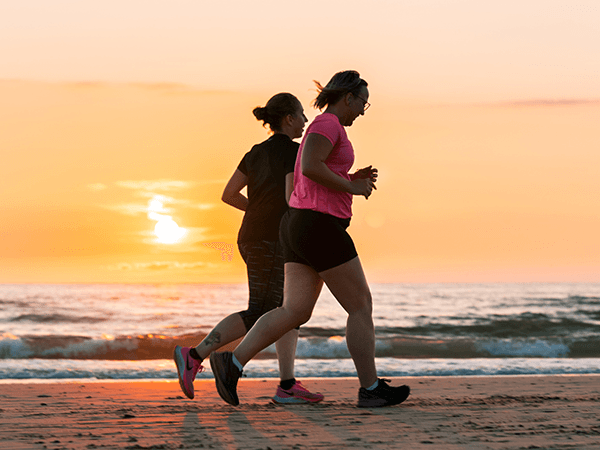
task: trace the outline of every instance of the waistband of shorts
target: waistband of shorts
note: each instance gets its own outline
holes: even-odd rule
[[[342,218],[318,211],[313,210],[309,209],[302,209],[290,207],[288,211],[290,213],[295,213],[311,215],[317,217],[327,220],[336,222],[345,229],[350,225],[351,218]]]

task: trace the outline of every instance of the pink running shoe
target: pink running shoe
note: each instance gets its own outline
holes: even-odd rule
[[[300,381],[297,381],[291,389],[285,390],[278,386],[276,394],[272,399],[273,402],[279,404],[294,404],[317,403],[323,400],[324,396],[319,393],[312,393],[303,386]]]
[[[193,383],[197,374],[198,373],[203,371],[204,369],[200,362],[188,355],[191,347],[181,347],[177,345],[174,350],[174,359],[177,369],[180,387],[185,395],[190,399],[194,399],[194,390]]]

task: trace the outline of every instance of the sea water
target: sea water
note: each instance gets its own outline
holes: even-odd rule
[[[373,296],[377,368],[380,376],[559,374],[600,373],[600,284],[375,284],[371,286]],[[174,346],[186,342],[198,343],[225,315],[246,308],[248,290],[245,284],[198,284],[128,285],[122,284],[16,285],[0,284],[0,380],[97,379],[172,379],[178,377],[171,358]],[[355,376],[356,372],[346,346],[345,337],[346,313],[325,288],[309,321],[301,327],[296,360],[296,376],[301,377],[326,377]],[[272,345],[245,367],[247,377],[278,377],[275,349]],[[212,378],[209,364],[198,377]]]

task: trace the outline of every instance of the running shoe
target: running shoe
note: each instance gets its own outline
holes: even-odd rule
[[[278,386],[276,394],[272,399],[273,402],[279,404],[296,404],[317,403],[323,400],[324,396],[319,393],[312,393],[302,385],[300,381],[297,381],[289,390],[285,390],[279,386]]]
[[[210,356],[210,362],[212,371],[215,379],[217,390],[222,399],[229,404],[235,406],[239,405],[239,399],[237,393],[237,384],[239,379],[242,375],[242,373],[234,363],[232,359],[232,352],[212,352]]]
[[[198,373],[203,371],[204,369],[200,362],[189,355],[191,347],[181,347],[177,345],[174,350],[174,354],[173,358],[176,364],[180,386],[184,394],[190,399],[194,399],[194,388],[193,383],[197,374]]]
[[[389,380],[380,378],[378,386],[374,389],[370,391],[365,388],[360,387],[358,398],[358,407],[364,408],[390,406],[399,404],[406,400],[410,393],[410,388],[405,385],[397,387],[393,387],[386,383],[392,381]]]

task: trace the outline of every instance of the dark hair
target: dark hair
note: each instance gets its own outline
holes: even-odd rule
[[[280,131],[282,121],[287,115],[294,114],[301,108],[301,103],[295,96],[289,93],[278,93],[271,98],[264,107],[258,107],[254,108],[253,113],[257,120],[263,121],[263,126],[268,124],[272,131]]]
[[[367,87],[368,83],[360,77],[360,75],[357,71],[351,70],[347,70],[335,74],[324,88],[318,81],[314,81],[317,87],[319,93],[313,103],[316,108],[321,109],[325,107],[337,103],[346,93],[351,93],[355,96],[359,94],[362,87]]]

